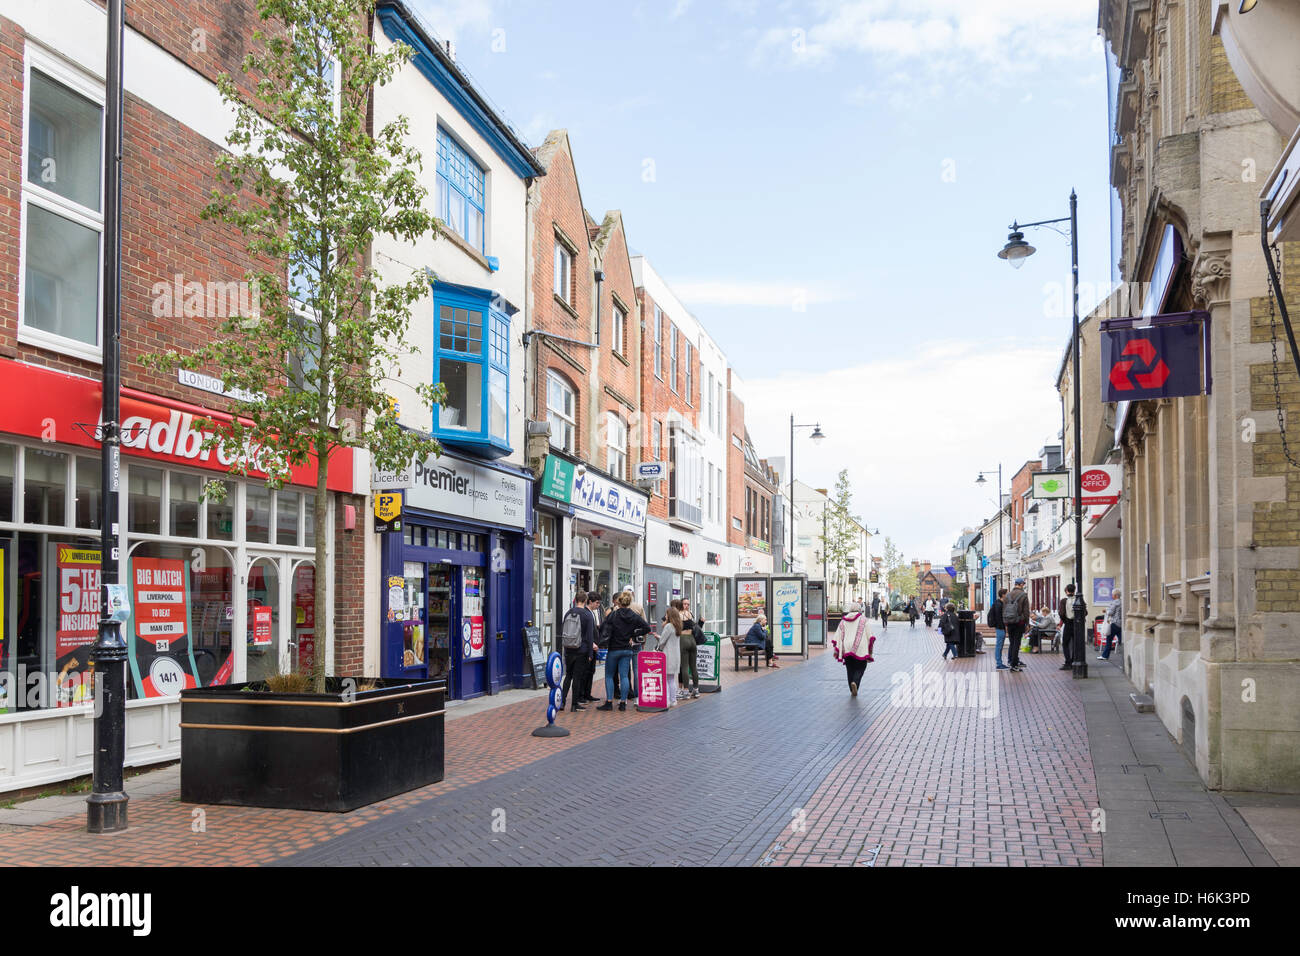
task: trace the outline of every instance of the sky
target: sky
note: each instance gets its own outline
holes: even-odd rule
[[[568,129],[585,204],[598,222],[609,209],[621,209],[632,250],[644,254],[723,349],[744,383],[747,427],[762,458],[788,455],[790,420],[820,423],[827,438],[816,447],[802,430],[796,436],[795,477],[815,487],[833,487],[838,471],[848,469],[855,513],[912,557],[947,565],[955,538],[996,511],[996,481],[977,487],[977,473],[1002,467],[1007,478],[1059,435],[1062,413],[1054,385],[1070,334],[1068,233],[1031,229],[1025,237],[1039,250],[1018,272],[997,258],[1012,222],[1068,217],[1071,188],[1079,194],[1081,306],[1085,311],[1110,288],[1107,77],[1095,0],[646,0],[613,3],[548,0],[408,0],[438,37],[455,41],[457,61],[528,145],[538,146],[550,129]]]

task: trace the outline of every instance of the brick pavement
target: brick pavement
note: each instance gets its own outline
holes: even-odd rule
[[[402,810],[577,747],[599,737],[663,715],[627,711],[566,713],[559,723],[571,732],[564,738],[533,738],[530,730],[544,723],[544,702],[532,699],[446,722],[446,773],[443,781],[343,815],[272,809],[190,805],[179,802],[179,788],[130,801],[130,827],[126,832],[91,838],[85,834],[85,806],[79,801],[71,813],[35,826],[0,825],[0,865],[144,865],[148,866],[193,865],[237,866],[266,864],[337,837]],[[683,703],[680,709],[704,708],[756,678],[780,674],[802,662],[788,662],[781,669],[733,672],[729,658],[722,673],[723,694],[702,694],[699,699]]]

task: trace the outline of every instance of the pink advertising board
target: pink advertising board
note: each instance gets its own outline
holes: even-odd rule
[[[637,710],[664,710],[668,708],[667,693],[667,679],[666,656],[663,652],[644,651],[637,654],[638,676],[638,687]]]

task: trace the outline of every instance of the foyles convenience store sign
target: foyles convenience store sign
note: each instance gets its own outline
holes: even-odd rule
[[[407,506],[473,520],[521,529],[525,527],[527,488],[525,478],[448,456],[444,456],[415,463],[413,484],[406,493]]]

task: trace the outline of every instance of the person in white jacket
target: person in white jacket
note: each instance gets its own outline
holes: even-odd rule
[[[684,624],[680,612],[670,605],[665,616],[665,621],[659,636],[659,650],[666,656],[667,686],[667,702],[669,707],[675,706],[678,686],[678,676],[681,664],[680,635]]]

